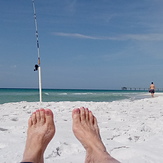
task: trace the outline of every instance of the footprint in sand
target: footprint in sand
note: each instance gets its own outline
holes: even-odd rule
[[[8,129],[2,128],[0,128],[0,131],[8,131]]]

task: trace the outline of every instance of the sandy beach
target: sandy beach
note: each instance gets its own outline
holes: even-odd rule
[[[29,117],[34,110],[41,108],[48,108],[52,110],[55,116],[56,133],[53,139],[49,145],[45,153],[45,163],[84,163],[85,153],[84,149],[74,136],[72,130],[72,121],[71,114],[73,109],[83,106],[89,108],[97,118],[100,129],[102,139],[107,148],[108,152],[114,157],[123,163],[163,163],[163,158],[162,154],[163,148],[163,96],[159,96],[154,98],[149,98],[132,101],[127,100],[110,102],[43,102],[40,106],[40,103],[30,102],[8,103],[0,105],[0,157],[1,163],[20,162],[22,158],[26,138],[27,122]]]

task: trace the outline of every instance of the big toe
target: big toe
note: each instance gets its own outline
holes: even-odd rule
[[[45,109],[45,118],[47,123],[53,123],[53,116],[54,118],[53,112],[49,109]]]
[[[72,116],[74,123],[79,122],[80,122],[80,110],[78,109],[74,109],[72,112]]]

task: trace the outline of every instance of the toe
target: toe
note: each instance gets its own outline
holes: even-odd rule
[[[94,126],[97,127],[98,125],[97,120],[95,116],[93,116],[93,118]]]
[[[40,113],[41,123],[44,124],[45,122],[45,109],[40,109]]]
[[[89,121],[92,126],[94,123],[94,117],[91,111],[89,111]]]
[[[45,109],[45,117],[47,124],[49,122],[50,124],[53,120],[53,112],[49,109]]]
[[[33,124],[32,121],[32,117],[30,117],[28,121],[28,125],[30,128]]]
[[[76,123],[80,122],[81,118],[80,120],[80,111],[77,107],[77,109],[74,109],[72,112],[72,116],[74,123]]]
[[[34,112],[31,117],[31,121],[34,126],[37,122],[36,117],[36,112]]]
[[[87,122],[89,122],[89,111],[87,107],[85,110],[85,117]]]
[[[36,110],[36,118],[37,122],[40,122],[41,118],[40,114],[40,110]]]
[[[85,121],[86,119],[86,117],[85,108],[83,107],[80,108],[80,113],[81,121]]]

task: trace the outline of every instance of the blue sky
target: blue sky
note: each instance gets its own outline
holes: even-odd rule
[[[35,0],[39,37],[42,74],[42,80],[43,88],[58,88],[100,89],[120,89],[124,86],[145,88],[149,87],[150,82],[153,80],[157,88],[163,88],[163,8],[163,0],[45,0]],[[0,7],[0,88],[38,88],[38,73],[33,71],[34,66],[37,62],[37,55],[34,20],[33,15],[32,0],[8,0],[4,1],[0,0]]]

